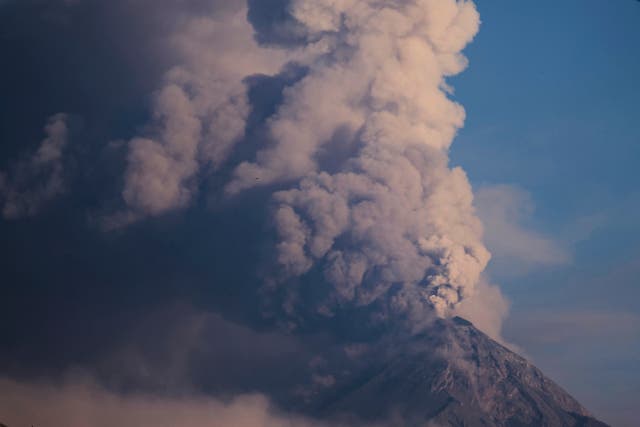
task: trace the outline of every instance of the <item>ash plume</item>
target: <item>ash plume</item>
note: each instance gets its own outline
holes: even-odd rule
[[[10,169],[6,172],[0,171],[0,209],[5,219],[16,219],[21,217],[34,215],[47,203],[66,191],[63,156],[69,140],[68,115],[60,113],[50,117],[44,129],[46,136],[34,153],[11,165]]]
[[[278,262],[289,276],[306,274],[316,262],[322,264],[325,278],[335,289],[319,309],[328,313],[344,305],[366,306],[383,298],[386,311],[408,316],[412,322],[419,321],[432,308],[442,317],[472,291],[490,257],[482,242],[482,228],[472,206],[473,194],[463,170],[448,168],[448,149],[465,116],[463,108],[448,98],[445,78],[463,71],[467,62],[460,52],[477,32],[480,19],[473,3],[449,1],[343,2],[300,1],[290,4],[290,12],[308,39],[325,45],[327,50],[311,61],[309,74],[286,92],[286,100],[268,124],[273,144],[257,153],[256,161],[239,164],[227,189],[229,193],[276,182],[294,183],[291,188],[274,193],[276,227],[279,235]],[[347,145],[349,153],[329,167],[321,162],[323,152],[335,145]]]
[[[150,135],[131,139],[123,195],[127,208],[118,221],[123,223],[189,206],[207,174],[220,173],[223,163],[235,160],[223,192],[230,198],[260,188],[272,191],[273,221],[277,235],[276,260],[279,272],[268,279],[268,288],[285,294],[285,311],[293,315],[298,309],[299,278],[318,270],[330,288],[311,310],[327,318],[342,310],[374,306],[377,320],[401,319],[413,327],[436,316],[448,316],[464,298],[471,296],[491,255],[482,243],[482,225],[474,210],[472,189],[463,169],[449,167],[448,150],[465,117],[464,109],[450,98],[452,90],[444,80],[466,69],[467,61],[461,52],[478,31],[480,20],[473,2],[448,0],[339,1],[293,0],[287,4],[276,43],[257,45],[240,17],[246,10],[190,22],[179,38],[186,62],[167,73],[167,85],[158,92]],[[247,142],[246,126],[250,112],[245,77],[260,74],[273,77],[286,64],[296,63],[307,71],[302,77],[284,87],[282,101],[264,123],[266,139],[252,155],[239,160],[231,155],[235,147]],[[230,40],[217,37],[215,27],[231,34]],[[206,41],[217,40],[213,47]]]
[[[261,49],[252,38],[252,30],[246,19],[246,8],[241,1],[214,2],[210,14],[203,16],[191,16],[177,33],[170,37],[169,47],[179,59],[177,64],[165,74],[164,84],[155,95],[152,108],[153,119],[145,133],[129,141],[128,163],[122,195],[128,209],[107,220],[107,227],[121,226],[148,216],[158,215],[190,205],[197,194],[199,173],[201,169],[217,170],[226,159],[232,147],[241,138],[250,108],[243,80],[246,76],[258,73],[275,73],[284,63],[283,55],[270,49]]]

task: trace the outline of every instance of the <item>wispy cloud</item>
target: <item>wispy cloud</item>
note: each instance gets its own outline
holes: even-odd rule
[[[525,274],[537,267],[559,266],[571,261],[572,255],[564,242],[554,237],[541,232],[530,226],[534,210],[534,203],[529,194],[521,188],[508,185],[484,186],[477,191],[475,200],[479,214],[485,227],[485,242],[493,254],[492,270],[502,276],[516,276]]]
[[[49,118],[45,129],[46,137],[34,153],[11,165],[8,171],[4,172],[0,171],[0,205],[4,219],[14,219],[34,215],[47,203],[66,191],[66,184],[64,178],[64,168],[63,155],[69,139],[68,130],[68,117],[64,114],[57,114]]]
[[[482,278],[479,283],[474,293],[468,299],[464,300],[456,310],[456,315],[460,316],[472,322],[479,329],[498,342],[505,343],[502,333],[502,326],[509,313],[510,304],[508,300],[502,293],[499,287],[488,282],[486,278]]]

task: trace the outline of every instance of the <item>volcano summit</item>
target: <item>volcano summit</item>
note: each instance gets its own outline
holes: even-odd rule
[[[374,359],[357,374],[346,378],[336,387],[336,391],[324,396],[317,410],[323,417],[340,418],[342,414],[354,414],[369,422],[392,418],[392,425],[412,426],[442,426],[471,427],[490,426],[499,427],[542,426],[607,427],[597,420],[571,396],[526,360],[490,338],[465,319],[457,317],[452,319],[438,320],[428,332],[413,337],[389,354]]]

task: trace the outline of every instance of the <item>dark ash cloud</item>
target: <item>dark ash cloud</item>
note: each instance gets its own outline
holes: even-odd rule
[[[49,118],[48,122],[45,128],[46,137],[33,154],[11,165],[8,172],[0,171],[0,205],[4,219],[13,219],[37,214],[43,205],[65,192],[66,188],[64,165],[65,161],[64,156],[69,140],[68,117],[64,114],[58,114]]]

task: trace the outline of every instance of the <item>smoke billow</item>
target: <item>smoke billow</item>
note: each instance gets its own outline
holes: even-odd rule
[[[179,58],[179,63],[165,74],[164,85],[157,93],[153,105],[153,121],[145,135],[132,139],[129,143],[128,165],[123,196],[129,210],[108,220],[108,226],[117,226],[151,215],[157,215],[189,205],[196,195],[199,172],[204,169],[217,170],[226,159],[233,146],[243,134],[250,108],[243,78],[258,73],[275,73],[284,63],[283,54],[269,49],[260,49],[252,37],[252,30],[246,19],[246,9],[240,1],[232,1],[216,7],[208,16],[192,16],[171,39],[170,46]]]
[[[448,98],[444,78],[461,72],[467,64],[460,51],[478,31],[479,18],[473,3],[449,1],[367,1],[320,2],[297,0],[289,8],[309,39],[327,45],[327,50],[312,61],[309,74],[287,91],[284,103],[268,125],[274,144],[258,153],[255,162],[239,165],[227,190],[232,193],[273,182],[295,182],[293,188],[275,193],[275,222],[279,234],[278,261],[289,275],[303,275],[317,262],[322,263],[326,280],[334,285],[333,293],[321,308],[328,312],[343,305],[365,306],[383,298],[390,312],[398,312],[417,321],[430,306],[441,316],[471,293],[490,256],[481,241],[482,229],[472,206],[472,191],[462,169],[449,169],[447,151],[464,118],[464,110]],[[320,160],[329,145],[344,144],[352,147],[348,155],[326,168]]]
[[[37,213],[43,205],[60,195],[66,190],[64,175],[64,168],[63,155],[68,142],[68,116],[64,114],[57,114],[49,118],[45,128],[46,137],[32,155],[13,164],[8,173],[0,171],[0,208],[5,219],[14,219],[25,216],[31,216]]]
[[[190,23],[181,38],[186,63],[167,74],[167,84],[157,95],[151,136],[132,139],[123,197],[128,207],[124,222],[189,205],[203,176],[219,169],[243,138],[250,110],[245,78],[255,74],[274,75],[286,63],[296,62],[308,71],[284,89],[282,102],[264,124],[267,139],[253,157],[233,167],[224,192],[230,198],[255,188],[277,189],[273,194],[273,220],[278,237],[276,257],[280,272],[268,283],[287,294],[287,310],[296,312],[297,278],[318,270],[331,288],[314,306],[314,313],[329,317],[343,309],[375,307],[377,319],[402,319],[414,326],[436,314],[445,317],[466,297],[471,295],[491,255],[482,243],[482,226],[474,211],[472,190],[463,169],[449,167],[448,150],[465,117],[464,109],[449,97],[452,90],[444,79],[461,72],[468,64],[461,51],[479,30],[479,17],[473,2],[450,0],[402,0],[380,1],[290,0],[278,38],[289,32],[293,41],[269,47],[255,43],[242,11],[216,19],[197,19]]]

